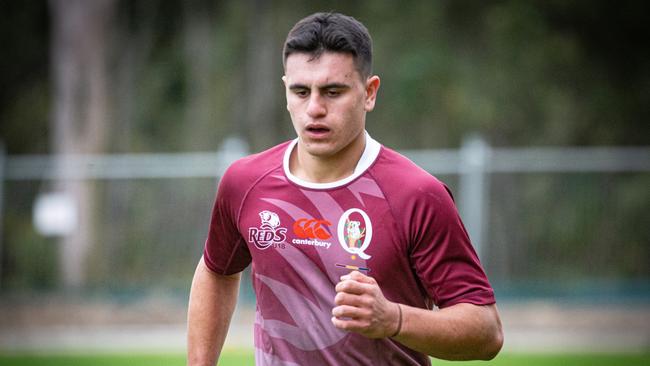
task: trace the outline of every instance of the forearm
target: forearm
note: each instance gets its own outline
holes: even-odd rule
[[[232,315],[236,304],[240,278],[240,274],[229,276],[222,276],[209,271],[202,258],[197,267],[192,284],[188,309],[188,335],[187,342],[188,364],[193,366],[206,365],[214,366],[219,356],[225,340]]]
[[[469,304],[459,304],[437,311],[415,308],[400,304],[402,308],[402,328],[395,340],[413,349],[437,358],[450,360],[489,359],[494,358],[501,348],[503,341],[501,326],[496,306],[477,306]]]

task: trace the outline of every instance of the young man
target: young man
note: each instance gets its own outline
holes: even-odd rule
[[[252,262],[252,278],[257,300],[254,343],[257,365],[429,365],[429,356],[447,359],[491,359],[502,346],[502,333],[493,293],[445,185],[405,158],[372,139],[365,131],[365,117],[374,107],[381,80],[371,74],[371,39],[364,25],[345,15],[317,13],[299,21],[289,33],[284,48],[286,98],[297,139],[235,162],[220,181],[204,253],[193,279],[188,316],[188,357],[190,365],[214,365],[223,345],[237,297],[241,271]]]

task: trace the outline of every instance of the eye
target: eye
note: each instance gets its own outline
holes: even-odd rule
[[[294,94],[299,97],[302,98],[306,97],[309,95],[309,91],[306,89],[294,89]]]
[[[339,89],[329,89],[326,91],[326,95],[329,97],[333,97],[331,98],[337,97],[341,95],[341,90]]]

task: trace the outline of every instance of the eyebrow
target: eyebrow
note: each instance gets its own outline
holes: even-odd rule
[[[342,83],[338,83],[334,82],[336,83],[331,83],[323,85],[318,87],[319,90],[336,89],[345,89],[350,88],[350,86],[346,84]],[[310,89],[307,85],[303,84],[295,83],[297,84],[291,84],[289,87],[290,90],[306,89]]]

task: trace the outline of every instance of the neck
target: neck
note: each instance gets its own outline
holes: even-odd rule
[[[329,183],[341,180],[353,174],[356,167],[365,149],[366,143],[365,130],[360,136],[347,146],[335,154],[330,156],[319,156],[310,154],[303,148],[299,142],[294,150],[291,154],[290,163],[290,169],[293,175],[308,182],[317,183]]]

